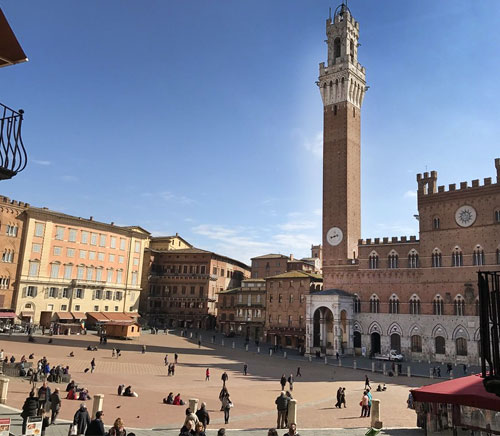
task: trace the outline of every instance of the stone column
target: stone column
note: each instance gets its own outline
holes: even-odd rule
[[[285,350],[283,356],[286,360],[287,356],[287,352]]]
[[[353,369],[357,369],[357,362],[355,359],[353,362]]]
[[[381,429],[383,425],[381,418],[381,405],[380,400],[376,399],[373,399],[370,413],[371,417],[371,426],[372,428]]]
[[[259,355],[260,351],[260,346],[258,346],[257,348],[257,352]]]
[[[383,375],[386,375],[387,374],[386,367],[386,362],[383,362]]]
[[[2,404],[6,404],[8,392],[9,379],[1,376],[0,381],[0,403]]]
[[[288,410],[287,414],[288,422],[289,425],[293,423],[293,424],[297,424],[297,411],[298,409],[297,404],[297,400],[293,399],[289,401],[288,406]]]
[[[198,404],[199,400],[195,398],[190,398],[189,401],[189,407],[192,413],[196,413],[196,412],[198,409]]]
[[[91,419],[95,419],[96,413],[99,411],[103,411],[103,408],[104,394],[95,394],[93,397],[93,402]]]

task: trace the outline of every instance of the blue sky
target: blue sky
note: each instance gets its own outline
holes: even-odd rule
[[[31,159],[26,170],[10,181],[2,182],[2,195],[67,213],[125,225],[139,225],[158,235],[178,233],[194,245],[248,262],[250,257],[271,252],[308,256],[312,245],[321,242],[321,156],[322,102],[316,86],[318,63],[326,60],[325,19],[336,2],[283,0],[150,0],[144,1],[0,0],[1,6],[29,58],[28,63],[1,69],[1,103],[26,110],[23,137]],[[364,101],[362,119],[362,237],[417,235],[415,174],[426,170],[438,170],[438,185],[495,176],[493,158],[500,157],[499,48],[500,1],[494,0],[471,1],[456,0],[380,1],[352,0],[348,5],[361,26],[359,60],[366,68],[369,90]]]

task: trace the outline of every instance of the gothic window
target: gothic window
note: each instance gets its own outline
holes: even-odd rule
[[[351,38],[350,43],[350,56],[351,62],[354,62],[354,42]]]
[[[438,354],[445,354],[445,338],[441,336],[437,336],[435,339],[435,353]]]
[[[495,210],[495,221],[496,223],[500,223],[500,209],[496,209],[498,210]]]
[[[467,342],[466,338],[460,337],[455,340],[456,348],[456,355],[463,356],[467,356]]]
[[[473,265],[478,266],[485,265],[484,250],[478,245],[474,251],[473,254]]]
[[[388,268],[390,269],[394,269],[398,268],[398,254],[394,252],[395,253],[391,253],[388,257]]]
[[[412,337],[411,335],[411,351],[414,352],[422,352],[422,340],[421,336],[417,335],[413,335]]]
[[[418,253],[414,250],[412,250],[408,255],[408,268],[418,268],[419,264],[419,262]]]
[[[413,295],[410,300],[409,302],[410,314],[415,315],[419,315],[421,312],[421,308],[419,296]]]
[[[433,229],[436,230],[440,229],[440,218],[438,217],[434,217],[433,220]]]
[[[436,315],[443,315],[444,313],[444,302],[441,296],[437,294],[433,301],[433,314]]]
[[[341,42],[340,38],[337,37],[334,41],[334,58],[337,58],[341,56]]]
[[[458,247],[453,251],[452,256],[452,266],[455,267],[459,267],[463,266],[463,255],[461,250]]]
[[[380,301],[378,297],[379,296],[373,295],[370,299],[370,313],[379,313],[380,309]]]
[[[454,314],[457,316],[464,316],[465,314],[465,302],[464,298],[460,295],[457,295],[454,302]]]
[[[441,267],[442,265],[442,256],[441,252],[437,249],[435,249],[432,254],[432,267]]]
[[[361,301],[358,295],[356,293],[354,296],[354,313],[360,313],[361,311]]]
[[[396,295],[392,295],[389,301],[389,313],[394,314],[399,314],[400,310],[400,303],[398,298]]]
[[[369,268],[372,269],[376,269],[378,268],[379,258],[377,254],[376,253],[372,253],[369,257]]]

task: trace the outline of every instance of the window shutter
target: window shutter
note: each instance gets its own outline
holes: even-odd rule
[[[27,287],[23,287],[22,293],[22,297],[25,298],[27,295]]]
[[[37,287],[36,286],[34,288],[33,297],[34,299],[37,295]]]
[[[44,294],[44,298],[46,298],[46,300],[49,296],[49,288],[47,287],[46,286]]]
[[[82,289],[81,292],[81,298],[84,299],[85,297],[85,289]]]
[[[93,289],[92,300],[95,300],[96,295],[96,291],[94,290]]]

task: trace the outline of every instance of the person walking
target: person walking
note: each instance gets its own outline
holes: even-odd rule
[[[29,394],[24,403],[22,408],[21,417],[23,418],[22,429],[22,435],[26,434],[27,421],[29,417],[34,417],[38,415],[38,411],[39,405],[38,399],[35,395],[33,389]]]
[[[291,423],[288,428],[288,432],[283,436],[300,436],[296,429],[296,425],[295,423]]]
[[[208,367],[206,370],[206,374],[205,381],[209,381],[210,379],[210,370]]]
[[[441,368],[439,367],[437,367],[437,377],[440,378],[441,376]]]
[[[114,426],[109,429],[108,434],[110,436],[126,436],[126,430],[124,426],[123,422],[121,418],[117,418],[114,423],[113,425]]]
[[[166,354],[164,358],[164,362],[165,366],[168,366],[168,354]]]
[[[50,400],[51,416],[50,425],[55,424],[55,422],[59,413],[61,406],[61,400],[59,392],[59,388],[56,388],[49,398]]]
[[[81,403],[79,408],[75,414],[73,420],[73,424],[77,429],[77,435],[85,435],[87,428],[91,421],[85,403]]]
[[[223,411],[223,403],[224,397],[228,396],[229,394],[226,387],[224,385],[220,392],[219,397],[220,402],[221,400],[221,407],[220,411]]]
[[[344,386],[342,389],[341,395],[341,399],[339,408],[341,408],[342,403],[343,404],[345,409],[346,407],[346,389]]]
[[[229,424],[230,409],[234,406],[230,398],[229,393],[223,397],[222,404],[223,407],[225,424]]]
[[[366,390],[365,392],[364,390],[363,395],[360,403],[361,409],[361,413],[360,417],[366,417],[368,412],[368,403],[369,401]]]
[[[336,394],[337,402],[335,405],[335,408],[341,408],[341,403],[342,391],[342,387],[339,387]]]
[[[285,375],[286,374],[282,374],[280,381],[281,389],[283,391],[285,390],[286,382],[287,384],[287,379]]]
[[[209,414],[206,409],[206,403],[202,401],[200,409],[197,410],[196,415],[200,423],[202,423],[205,431],[210,422],[210,418]]]
[[[243,372],[245,376],[247,375],[248,365],[245,363],[243,367]]]
[[[90,364],[91,366],[91,373],[94,373],[96,365],[95,358],[93,358]]]
[[[288,380],[290,391],[294,391],[293,390],[294,379],[293,374],[289,374],[291,375],[289,376],[287,382]]]
[[[299,367],[301,366],[297,367],[296,377],[300,377],[298,376],[302,377],[301,371],[301,367]]]
[[[226,383],[228,380],[228,374],[224,371],[221,377],[221,379],[223,383],[223,387],[225,387]]]
[[[50,386],[49,388],[46,381],[45,380],[40,388],[39,387],[38,393],[38,397],[39,407],[38,412],[40,416],[43,410],[44,412],[47,403],[51,395],[51,393]]]
[[[289,401],[284,391],[282,391],[280,395],[276,398],[275,403],[277,406],[277,427],[278,429],[285,428],[288,410],[288,403]]]
[[[176,352],[174,355],[174,363],[177,364],[178,362],[178,355]]]
[[[370,383],[369,379],[367,375],[365,375],[365,389],[364,387],[365,391],[367,388],[371,389]]]
[[[105,414],[101,411],[97,411],[96,414],[95,419],[91,421],[87,428],[85,435],[86,436],[104,436],[107,434],[106,433],[102,419],[102,416]]]

